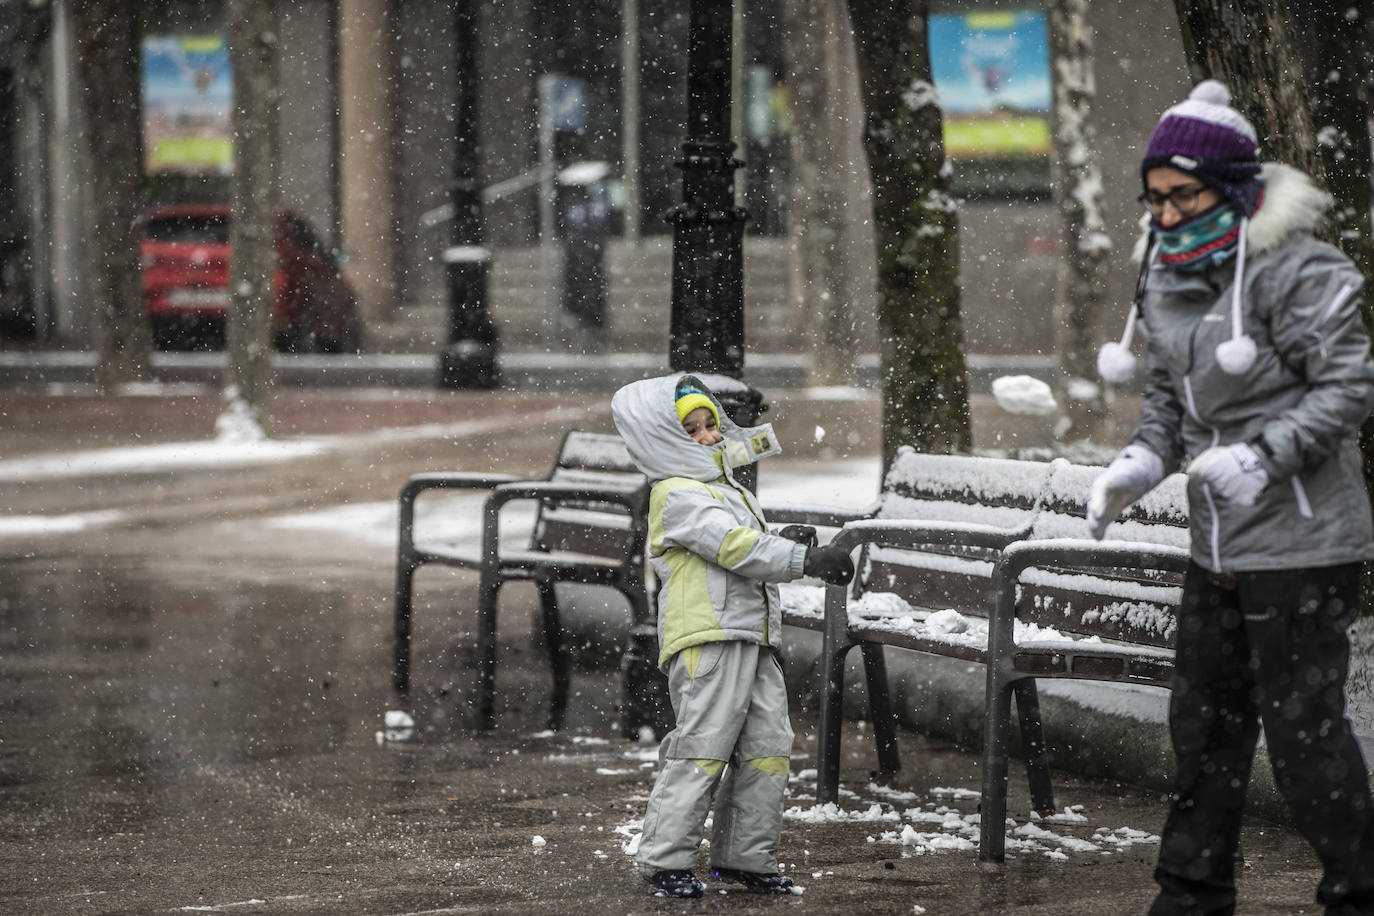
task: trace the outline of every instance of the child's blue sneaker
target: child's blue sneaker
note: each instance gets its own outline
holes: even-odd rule
[[[676,898],[698,898],[704,895],[705,885],[689,870],[665,870],[656,872],[649,880],[654,889],[652,894],[657,897]]]
[[[777,873],[767,874],[731,869],[712,869],[712,876],[719,880],[742,884],[748,892],[763,894],[791,894],[795,883],[791,878]]]

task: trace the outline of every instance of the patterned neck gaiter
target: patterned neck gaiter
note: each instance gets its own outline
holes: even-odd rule
[[[1240,214],[1231,202],[1224,201],[1168,229],[1152,219],[1150,226],[1158,241],[1158,262],[1182,272],[1199,272],[1211,265],[1224,263],[1235,252],[1241,226]]]

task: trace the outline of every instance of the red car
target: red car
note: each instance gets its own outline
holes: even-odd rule
[[[145,217],[142,247],[144,302],[159,349],[211,349],[223,346],[229,297],[229,205],[183,204],[156,208]],[[337,259],[299,216],[284,210],[277,214],[275,240],[277,267],[273,284],[272,333],[277,349],[288,352],[357,352],[363,339],[356,295],[342,275]]]

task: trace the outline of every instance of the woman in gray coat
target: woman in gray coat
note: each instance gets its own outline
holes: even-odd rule
[[[1374,913],[1374,817],[1365,762],[1343,711],[1350,649],[1346,631],[1359,611],[1361,563],[1374,555],[1374,538],[1356,433],[1374,405],[1374,363],[1361,317],[1363,279],[1349,259],[1311,234],[1331,200],[1302,173],[1280,164],[1259,165],[1254,129],[1230,104],[1227,88],[1210,79],[1165,113],[1152,135],[1141,170],[1149,216],[1137,298],[1122,341],[1104,346],[1098,367],[1108,382],[1122,382],[1131,372],[1130,336],[1137,320],[1146,331],[1146,389],[1140,420],[1126,448],[1096,480],[1086,509],[1090,531],[1099,539],[1119,512],[1174,470],[1187,466],[1193,560],[1183,585],[1169,720],[1178,770],[1155,875],[1161,888],[1150,914],[1230,914],[1235,908],[1234,866],[1246,786],[1261,724],[1277,786],[1325,870],[1316,895],[1328,913]]]

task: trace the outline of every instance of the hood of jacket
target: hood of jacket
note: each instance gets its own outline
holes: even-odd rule
[[[652,481],[673,477],[684,477],[704,482],[713,481],[723,476],[732,477],[724,457],[726,444],[732,441],[744,443],[762,427],[743,429],[730,420],[713,391],[727,385],[740,383],[731,379],[705,374],[678,373],[634,382],[623,387],[614,394],[611,404],[614,423],[636,465]],[[722,441],[716,446],[705,446],[692,439],[685,431],[677,416],[674,394],[682,381],[694,382],[716,405]]]
[[[1316,185],[1306,173],[1281,163],[1267,163],[1262,166],[1261,176],[1265,183],[1264,195],[1258,210],[1249,218],[1246,235],[1246,247],[1252,257],[1276,248],[1287,236],[1296,231],[1313,232],[1333,203],[1330,195]],[[1133,259],[1138,264],[1144,256],[1150,239],[1148,212],[1140,220],[1141,233],[1133,250]]]

